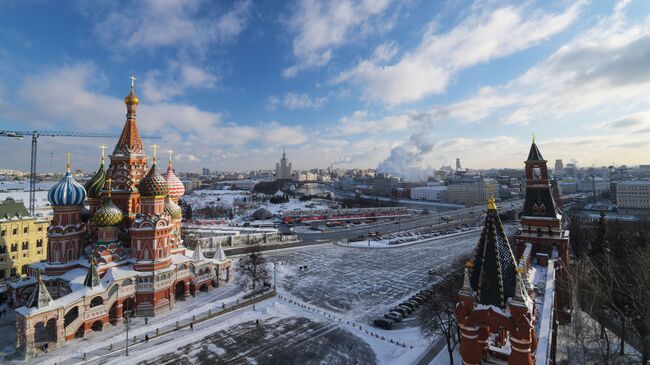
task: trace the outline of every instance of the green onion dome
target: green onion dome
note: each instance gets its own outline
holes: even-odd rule
[[[172,200],[170,195],[167,195],[166,199],[165,200],[164,209],[173,219],[177,219],[181,218],[182,214],[182,212],[181,207]]]
[[[105,170],[103,160],[96,174],[91,179],[86,182],[84,186],[86,190],[88,198],[100,198],[105,184],[107,175]]]
[[[151,168],[144,178],[139,182],[138,190],[141,196],[146,197],[155,197],[159,196],[162,197],[167,195],[168,191],[167,182],[158,170],[155,161],[151,167]]]
[[[95,213],[93,217],[93,222],[96,226],[101,227],[115,226],[119,225],[122,221],[124,216],[122,211],[113,203],[110,195],[104,202],[102,206]]]

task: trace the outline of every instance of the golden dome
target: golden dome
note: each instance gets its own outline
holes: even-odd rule
[[[138,105],[139,103],[139,98],[135,95],[134,90],[134,89],[132,86],[130,94],[125,97],[124,100],[125,104],[128,105]]]

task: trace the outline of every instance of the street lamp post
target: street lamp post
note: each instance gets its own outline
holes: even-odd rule
[[[125,321],[126,337],[125,342],[126,340],[126,346],[125,348],[126,352],[126,356],[129,356],[128,348],[129,346],[129,333],[128,335],[129,327],[129,315],[131,311],[130,308],[125,311]]]

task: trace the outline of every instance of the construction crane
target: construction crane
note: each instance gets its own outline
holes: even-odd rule
[[[30,184],[29,189],[29,210],[31,215],[34,216],[35,206],[35,194],[37,149],[37,142],[39,137],[75,137],[98,138],[119,138],[119,134],[105,133],[90,133],[80,132],[58,131],[43,130],[25,131],[18,131],[0,130],[0,137],[11,137],[20,140],[24,139],[27,136],[31,136],[32,140],[31,149]],[[156,136],[143,136],[140,138],[159,139],[162,137]]]

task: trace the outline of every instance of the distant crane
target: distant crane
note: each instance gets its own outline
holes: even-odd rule
[[[119,134],[103,133],[90,133],[80,132],[58,131],[41,130],[27,131],[18,131],[0,130],[0,137],[12,137],[21,140],[28,136],[32,136],[31,153],[30,183],[29,192],[30,190],[29,200],[29,210],[31,215],[34,216],[35,206],[35,195],[36,171],[37,149],[37,144],[38,138],[42,136],[53,137],[76,137],[99,138],[119,138]],[[159,139],[162,137],[156,136],[142,136],[142,138]]]

